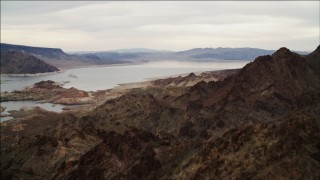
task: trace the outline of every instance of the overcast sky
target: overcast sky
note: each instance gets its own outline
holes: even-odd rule
[[[314,1],[301,2],[291,1],[285,1],[279,2],[275,1],[259,2],[247,1],[232,2],[212,1],[177,1],[173,2],[167,1],[129,1],[123,2],[117,1],[106,2],[102,1],[90,2],[83,1],[79,2],[56,2],[52,1],[46,2],[1,1],[1,42],[24,45],[50,47],[59,47],[66,51],[83,50],[108,50],[126,48],[147,48],[177,51],[200,47],[254,47],[266,49],[277,49],[284,46],[294,50],[312,51],[320,44],[319,17],[320,2]]]

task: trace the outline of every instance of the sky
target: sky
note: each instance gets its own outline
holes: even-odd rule
[[[292,50],[313,51],[320,43],[320,11],[320,1],[256,1],[171,1],[77,1],[1,1],[1,43],[7,43],[33,46],[61,48],[65,51],[97,51],[132,48],[145,48],[178,51],[195,48],[218,47],[252,47],[273,50],[286,47]]]

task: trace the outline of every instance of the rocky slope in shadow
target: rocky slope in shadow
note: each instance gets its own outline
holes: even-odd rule
[[[59,69],[37,58],[30,54],[21,52],[19,51],[1,51],[1,74],[30,74],[43,73],[59,71]]]
[[[319,57],[307,58],[291,52],[285,48],[281,48],[271,56],[263,56],[259,57],[253,62],[248,64],[236,74],[227,78],[223,81],[218,82],[200,83],[191,88],[191,90],[180,98],[180,101],[187,101],[192,104],[196,104],[200,107],[202,111],[212,115],[211,119],[226,119],[225,121],[237,119],[236,123],[251,121],[264,121],[273,120],[279,116],[283,116],[289,113],[310,105],[316,104],[319,99],[319,91],[320,87],[319,74],[320,68],[313,64],[319,64]],[[236,122],[230,121],[233,125]]]
[[[271,56],[259,57],[234,74],[217,82],[200,82],[191,87],[152,87],[144,89],[134,89],[118,98],[109,100],[81,118],[65,114],[53,114],[47,117],[39,116],[23,121],[36,122],[49,121],[30,131],[26,130],[31,126],[22,127],[20,131],[13,131],[14,121],[5,125],[1,135],[1,169],[3,178],[16,178],[91,179],[271,179],[316,179],[320,177],[320,68],[320,47],[307,56],[301,56],[282,47]]]

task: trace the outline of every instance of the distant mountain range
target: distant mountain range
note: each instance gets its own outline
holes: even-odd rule
[[[36,55],[41,56],[46,58],[61,59],[67,59],[72,57],[68,54],[64,53],[61,49],[57,48],[49,48],[39,47],[35,47],[20,45],[16,45],[1,43],[1,51],[19,51]]]
[[[256,57],[264,55],[270,55],[276,51],[272,50],[267,50],[255,48],[221,48],[223,47],[215,48],[196,48],[184,51],[175,52],[171,51],[149,49],[143,48],[123,49],[108,51],[80,51],[67,53],[58,48],[33,47],[29,46],[1,43],[1,51],[18,51],[29,54],[47,63],[60,68],[65,68],[79,66],[110,64],[133,63],[151,61],[171,60],[176,61],[193,61],[197,62],[206,61],[229,60],[244,60],[251,61],[255,59]],[[300,54],[306,54],[309,52],[296,52]]]
[[[88,56],[102,59],[125,60],[129,61],[146,60],[152,61],[153,60],[168,60],[191,61],[201,61],[224,60],[251,60],[261,55],[266,55],[271,54],[275,51],[271,50],[267,50],[254,48],[196,48],[184,51],[175,52],[171,51],[166,51],[147,49],[142,49],[136,48],[138,49],[126,49],[107,51],[87,51],[71,52],[71,54],[76,55]]]
[[[117,49],[113,50],[97,51],[70,51],[66,53],[75,54],[81,54],[94,53],[109,52],[126,53],[144,53],[148,52],[146,53],[155,52],[171,52],[173,51],[165,50],[160,50],[145,48],[132,48],[128,49]]]
[[[64,51],[58,48],[54,48],[36,47],[21,45],[15,45],[11,44],[1,43],[1,53],[10,51],[21,52],[25,54],[26,55],[32,56],[53,66],[55,66],[61,68],[66,68],[78,66],[98,65],[105,64],[116,64],[127,63],[126,61],[122,61],[118,59],[108,58],[101,58],[95,55],[87,54],[76,55],[70,54],[65,53]],[[5,57],[10,59],[10,53]]]
[[[222,48],[218,47],[220,48],[197,48],[185,51],[177,52],[177,54],[178,54],[194,58],[195,59],[205,59],[210,60],[214,59],[223,60],[252,60],[257,57],[259,56],[272,54],[275,50],[268,50],[253,48]]]

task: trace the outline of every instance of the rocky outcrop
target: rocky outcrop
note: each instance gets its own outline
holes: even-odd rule
[[[87,92],[80,90],[77,89],[73,87],[64,91],[51,99],[50,98],[50,102],[52,102],[58,104],[78,104],[85,104],[91,101],[92,100],[89,96],[88,92]]]
[[[59,71],[56,67],[52,66],[28,53],[24,53],[19,51],[1,51],[1,74],[30,74],[43,73]]]
[[[61,83],[60,85],[59,83],[49,80],[45,81],[41,81],[34,84],[32,88],[35,89],[45,89],[49,90],[56,89],[62,89]]]
[[[63,88],[62,85],[56,82],[49,80],[47,81],[42,81],[34,84],[32,87],[28,87],[23,90],[19,91],[14,91],[10,93],[6,92],[2,92],[1,95],[1,101],[12,101],[25,100],[46,101],[51,102],[56,104],[75,105],[93,103],[95,102],[88,92],[80,90],[77,89],[73,87],[68,89]]]
[[[0,101],[17,101],[26,100],[43,101],[47,100],[56,96],[66,90],[59,83],[49,80],[47,81],[42,81],[34,84],[33,86],[25,88],[25,89],[20,91],[6,92],[1,92],[1,97]]]
[[[189,86],[193,86],[198,83],[202,81],[208,82],[212,81],[216,81],[220,80],[220,81],[229,76],[237,72],[239,70],[237,69],[234,69],[230,70],[224,70],[208,72],[204,72],[198,75],[193,74],[195,73],[191,73],[188,75],[184,76],[172,77],[163,79],[159,79],[152,81],[152,84],[156,86],[162,86],[160,87],[169,86],[185,86],[183,87]]]

